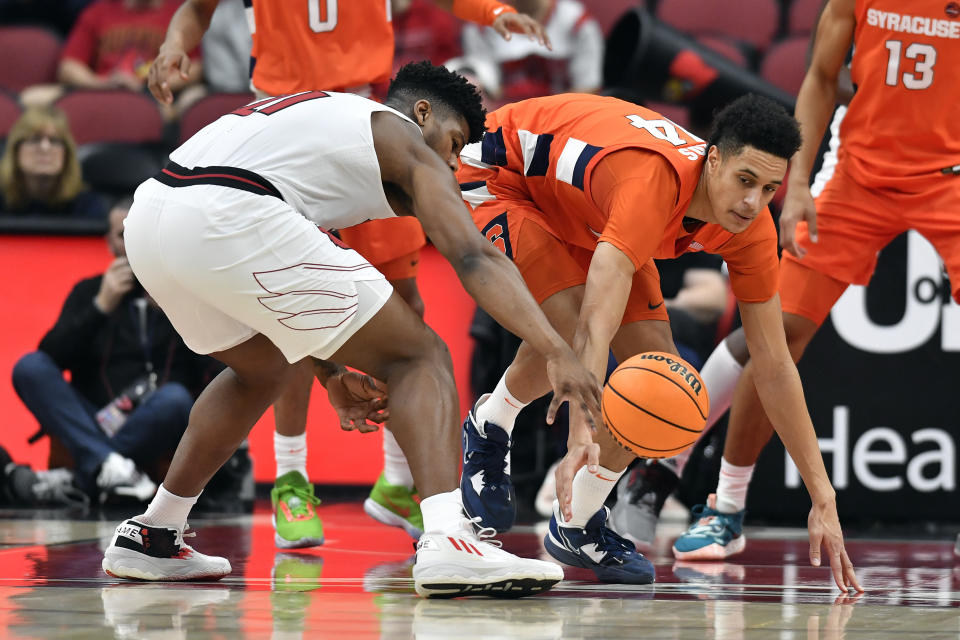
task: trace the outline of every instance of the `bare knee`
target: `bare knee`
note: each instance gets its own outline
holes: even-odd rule
[[[807,347],[819,328],[817,324],[810,320],[801,316],[788,313],[784,313],[783,316],[786,339],[788,348],[795,363],[799,361]]]

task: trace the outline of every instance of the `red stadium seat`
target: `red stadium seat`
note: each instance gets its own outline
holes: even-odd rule
[[[97,91],[79,90],[68,93],[56,103],[66,114],[77,144],[97,142],[160,143],[163,136],[163,121],[155,101],[149,95],[123,90],[113,90]]]
[[[747,43],[760,50],[764,50],[771,43],[779,25],[779,6],[776,0],[741,0],[735,3],[697,0],[661,0],[658,9],[658,18],[680,30],[699,36],[707,35],[728,37]]]
[[[798,36],[782,41],[771,47],[761,63],[760,74],[766,81],[796,96],[803,80],[806,70],[806,62],[809,40],[808,36]]]
[[[788,33],[792,36],[812,33],[815,28],[817,18],[824,0],[793,0],[789,7],[788,20]]]
[[[697,38],[697,41],[711,50],[723,56],[733,62],[742,67],[747,67],[747,58],[742,49],[737,45],[726,38],[710,36],[702,36]]]
[[[21,115],[21,109],[19,103],[11,96],[5,92],[0,91],[0,139],[5,139],[11,127]]]
[[[605,35],[608,35],[613,26],[619,19],[624,14],[631,9],[644,6],[644,0],[582,0],[589,12],[599,23]]]
[[[58,36],[47,29],[39,27],[1,27],[0,32],[0,72],[0,87],[17,92],[30,85],[55,82],[61,46],[61,42]]]
[[[191,137],[198,131],[223,115],[253,101],[254,97],[252,93],[216,93],[206,96],[188,108],[180,117],[179,145]]]

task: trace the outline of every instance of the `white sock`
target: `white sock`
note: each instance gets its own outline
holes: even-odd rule
[[[437,494],[423,499],[420,504],[424,526],[424,531],[430,533],[450,533],[460,530],[466,516],[463,510],[460,488],[449,492]]]
[[[160,525],[180,529],[184,527],[189,513],[199,496],[187,497],[182,497],[171,493],[161,484],[156,494],[149,504],[146,512],[143,515],[133,518],[141,523],[151,525]]]
[[[409,489],[414,488],[414,481],[406,459],[401,448],[393,434],[388,428],[383,428],[383,453],[384,463],[383,470],[385,479],[389,484],[403,486]]]
[[[278,478],[291,471],[298,471],[305,479],[309,478],[306,470],[307,448],[306,433],[295,436],[284,436],[274,431],[274,445],[276,465],[276,477]]]
[[[684,468],[694,448],[701,439],[705,437],[713,426],[726,412],[730,407],[736,386],[743,371],[743,366],[733,356],[724,340],[717,346],[704,365],[700,373],[709,396],[710,402],[710,409],[705,427],[695,443],[683,452],[671,458],[676,462],[677,475],[681,476]]]
[[[514,397],[507,388],[506,381],[506,374],[501,378],[493,392],[480,404],[476,411],[477,422],[481,424],[488,421],[504,429],[509,436],[512,432],[517,416],[528,403],[524,403]]]
[[[572,485],[572,501],[571,505],[572,517],[568,522],[562,523],[568,526],[584,527],[603,505],[607,497],[625,471],[615,472],[598,465],[596,473],[590,473],[585,465],[580,468],[574,478]]]
[[[732,465],[723,457],[721,466],[716,494],[717,498],[717,511],[724,513],[735,513],[745,509],[748,490],[753,471],[755,465],[743,466]]]

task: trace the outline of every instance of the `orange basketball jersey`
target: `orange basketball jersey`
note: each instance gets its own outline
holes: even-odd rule
[[[743,301],[754,302],[768,299],[776,293],[778,274],[776,229],[767,210],[743,233],[733,234],[714,224],[705,224],[690,233],[683,228],[684,217],[702,173],[706,142],[655,112],[619,99],[583,94],[563,94],[510,104],[488,115],[484,137],[480,143],[468,146],[461,155],[462,167],[458,175],[468,203],[479,204],[469,198],[469,186],[485,183],[485,190],[498,201],[531,202],[540,223],[564,242],[593,250],[598,240],[610,241],[626,252],[638,268],[649,258],[674,258],[688,251],[705,251],[722,255],[728,264],[735,293]],[[607,156],[624,148],[653,152],[667,160],[674,173],[650,188],[675,194],[673,210],[665,213],[649,202],[638,201],[613,214],[598,207],[591,191],[591,178],[596,167]],[[638,246],[650,246],[651,233],[657,238],[655,251],[629,251]],[[637,167],[639,173],[649,171],[647,164]]]
[[[956,0],[857,0],[856,5],[856,22],[851,72],[856,91],[841,125],[839,159],[855,179],[866,187],[891,187],[912,191],[914,185],[922,189],[928,179],[942,177],[941,169],[960,164],[960,3]]]
[[[256,88],[270,95],[280,95],[306,90],[346,90],[389,79],[394,51],[394,38],[391,21],[390,0],[301,0],[297,2],[278,0],[252,0],[253,68],[252,82]]]

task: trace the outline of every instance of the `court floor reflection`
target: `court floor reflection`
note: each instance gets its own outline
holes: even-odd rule
[[[269,513],[260,509],[253,515],[193,523],[198,531],[196,546],[206,552],[227,555],[236,571],[218,583],[155,584],[123,582],[108,578],[99,570],[102,550],[111,528],[102,522],[58,521],[52,533],[51,520],[17,520],[0,513],[0,527],[8,532],[0,545],[0,628],[6,638],[241,638],[366,640],[480,638],[488,639],[637,638],[740,640],[832,640],[960,637],[960,569],[955,568],[951,542],[917,542],[851,539],[848,546],[867,593],[860,597],[838,596],[827,569],[808,567],[806,541],[793,530],[753,537],[745,553],[726,563],[683,563],[661,553],[651,556],[657,567],[657,584],[646,586],[598,584],[588,571],[569,569],[565,581],[543,596],[513,601],[481,599],[422,600],[412,592],[412,545],[406,534],[369,521],[358,504],[321,506],[328,538],[324,547],[293,552],[275,550]],[[523,527],[503,537],[506,548],[531,557],[544,554],[536,527]]]

